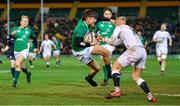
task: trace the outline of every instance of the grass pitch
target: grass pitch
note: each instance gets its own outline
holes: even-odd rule
[[[109,85],[105,87],[100,86],[103,79],[103,70],[100,71],[95,78],[99,86],[95,88],[90,86],[83,78],[88,74],[88,67],[83,64],[74,58],[72,57],[61,57],[61,66],[56,68],[55,64],[55,60],[51,58],[51,68],[47,69],[42,59],[34,61],[34,69],[27,68],[32,72],[32,80],[31,84],[27,84],[26,81],[25,74],[21,72],[17,88],[12,88],[12,80],[11,78],[9,60],[4,60],[2,65],[0,65],[0,105],[45,105],[43,104],[50,105],[111,105],[109,104],[116,105],[130,105],[134,104],[139,105],[154,105],[151,103],[147,102],[145,94],[139,88],[133,81],[131,77],[131,71],[132,67],[127,68],[122,71],[121,84],[121,89],[125,95],[117,99],[106,100],[104,97],[111,91],[113,87],[112,80],[109,81]],[[142,76],[148,83],[151,90],[155,95],[158,101],[155,105],[180,105],[180,68],[179,64],[180,64],[179,60],[167,60],[167,70],[164,76],[160,75],[158,62],[150,58],[147,62],[145,71],[143,72]],[[97,57],[96,59],[100,64],[100,61]],[[26,66],[29,67],[28,61]]]

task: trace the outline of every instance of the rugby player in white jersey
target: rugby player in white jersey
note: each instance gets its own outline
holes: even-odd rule
[[[52,46],[54,48],[56,48],[55,45],[52,40],[49,39],[49,35],[47,34],[43,37],[45,37],[45,39],[41,44],[39,53],[42,52],[43,49],[43,58],[46,64],[46,67],[49,68],[50,66],[50,59],[52,50]]]
[[[153,42],[157,43],[156,44],[156,50],[157,60],[159,61],[160,67],[161,75],[163,75],[165,71],[166,61],[166,59],[168,51],[168,42],[170,47],[171,45],[172,47],[172,40],[170,35],[169,32],[166,31],[166,25],[167,24],[163,23],[162,22],[160,30],[156,31],[153,37]],[[169,43],[168,41],[169,39]]]
[[[116,27],[111,38],[109,39],[107,38],[103,39],[103,41],[111,45],[115,45],[124,44],[127,50],[121,55],[118,58],[115,62],[112,67],[112,77],[114,85],[114,90],[109,93],[106,97],[108,99],[115,98],[119,97],[123,95],[120,88],[120,71],[124,68],[132,64],[132,63],[134,64],[134,68],[132,72],[132,77],[133,79],[142,90],[146,93],[148,101],[153,102],[157,102],[157,101],[153,96],[145,80],[140,77],[141,72],[142,72],[145,67],[145,66],[147,55],[146,51],[143,46],[140,40],[134,31],[130,26],[126,25],[126,18],[124,17],[118,17],[115,22]]]

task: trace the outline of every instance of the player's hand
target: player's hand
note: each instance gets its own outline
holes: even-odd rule
[[[170,48],[172,45],[172,43],[169,43]]]
[[[38,50],[37,54],[40,54],[42,52]]]
[[[107,43],[109,39],[107,37],[103,39],[104,40],[102,41]]]
[[[116,20],[111,19],[110,20],[114,25],[115,21]]]
[[[5,51],[2,47],[1,51],[4,53]]]
[[[17,30],[16,30],[12,32],[11,35],[15,35],[17,32]]]
[[[97,36],[96,40],[99,42],[103,41],[103,37],[101,36]]]
[[[33,51],[34,53],[38,53],[39,52],[38,49],[34,49]]]
[[[94,39],[92,43],[89,44],[92,46],[94,46],[99,43],[98,42],[95,38],[95,41]]]

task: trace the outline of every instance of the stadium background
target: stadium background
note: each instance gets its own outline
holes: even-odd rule
[[[62,54],[71,54],[71,40],[72,31],[78,19],[81,18],[81,15],[84,9],[89,8],[95,10],[101,17],[102,15],[103,8],[108,7],[112,8],[114,13],[114,17],[119,16],[126,16],[128,19],[128,24],[136,30],[142,30],[143,34],[147,39],[149,43],[147,47],[149,54],[154,54],[155,47],[151,40],[153,35],[156,30],[158,30],[161,23],[164,22],[168,24],[168,29],[173,39],[173,47],[169,49],[170,54],[180,54],[179,46],[180,48],[180,18],[179,20],[180,14],[180,2],[177,0],[160,0],[162,1],[154,0],[110,0],[112,1],[107,0],[103,0],[99,2],[95,0],[81,0],[77,1],[71,0],[44,0],[43,3],[43,33],[50,33],[51,36],[58,36],[61,40],[64,46],[63,51],[62,49]],[[41,22],[42,24],[41,17],[41,0],[10,0],[10,6],[9,4],[10,10],[10,28],[17,26],[19,22],[20,16],[24,14],[30,16],[30,25],[35,31],[38,38],[39,45],[41,43],[42,37]],[[8,2],[0,0],[0,30],[1,30],[0,34],[1,38],[0,42],[3,43],[5,37],[7,33],[7,15],[8,11],[6,3]],[[118,52],[123,50],[115,50]]]
[[[90,87],[85,81],[84,78],[88,72],[88,68],[83,64],[71,56],[71,37],[73,29],[85,8],[90,8],[98,12],[101,17],[102,11],[104,7],[109,7],[113,9],[114,13],[114,17],[119,16],[126,16],[128,20],[128,24],[137,30],[142,30],[148,41],[149,42],[147,50],[150,58],[147,60],[146,69],[142,76],[146,79],[150,86],[158,101],[157,105],[180,105],[180,92],[179,77],[180,73],[179,69],[180,49],[180,1],[176,0],[98,0],[81,0],[77,1],[71,0],[44,0],[43,6],[45,6],[43,20],[43,33],[49,33],[53,36],[57,36],[62,42],[64,46],[62,54],[61,63],[61,67],[56,67],[54,59],[52,57],[51,62],[52,66],[48,69],[46,68],[42,59],[38,59],[34,61],[35,69],[28,69],[32,72],[32,83],[28,86],[24,80],[25,75],[22,73],[20,76],[19,83],[17,89],[12,89],[12,82],[10,72],[10,66],[9,62],[4,55],[0,55],[0,60],[2,60],[4,64],[0,64],[0,104],[3,105],[55,105],[59,104],[66,105],[107,105],[130,105],[134,104],[139,105],[153,105],[146,101],[145,97],[141,90],[135,85],[131,78],[131,68],[123,69],[122,80],[121,78],[123,92],[126,94],[124,97],[110,101],[104,99],[104,96],[113,88],[112,82],[106,87],[99,86],[95,88]],[[24,14],[30,16],[30,25],[34,30],[37,36],[39,46],[42,40],[41,24],[42,20],[40,9],[42,5],[40,0],[10,0],[10,23],[10,29],[19,24],[20,16]],[[173,47],[169,48],[169,53],[167,61],[167,71],[165,76],[161,76],[159,70],[159,65],[155,57],[155,45],[151,40],[154,33],[159,27],[162,22],[166,22],[168,25],[168,29],[173,39]],[[8,12],[6,0],[0,0],[0,46],[2,47],[5,41],[4,40],[8,30],[7,18]],[[100,72],[95,79],[100,86],[103,78],[103,71]],[[116,52],[118,53],[124,50],[120,47]],[[99,57],[94,58],[101,64]],[[116,59],[117,55],[111,59],[114,61]],[[27,61],[27,67],[29,68],[29,64]]]

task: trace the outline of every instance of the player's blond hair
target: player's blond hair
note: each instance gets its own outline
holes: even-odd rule
[[[29,17],[25,15],[22,15],[21,18],[21,20],[24,18],[28,19],[29,22]]]
[[[115,19],[120,19],[126,22],[127,20],[125,16],[120,16]]]
[[[161,26],[163,25],[167,26],[167,24],[166,23],[162,23]]]

